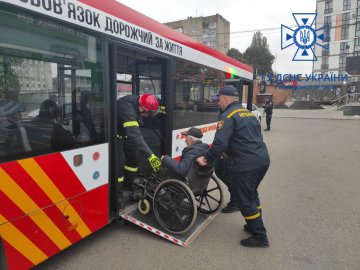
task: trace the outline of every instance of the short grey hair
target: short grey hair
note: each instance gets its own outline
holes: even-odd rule
[[[239,101],[239,97],[237,96],[227,96],[228,98],[231,102],[235,101]]]
[[[192,142],[199,142],[197,141],[201,142],[203,141],[199,138],[189,135],[186,136],[190,138],[194,141]]]

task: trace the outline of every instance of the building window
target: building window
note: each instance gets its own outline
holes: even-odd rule
[[[349,35],[349,26],[347,25],[343,26],[342,25],[341,32],[341,40],[348,39]]]
[[[332,16],[325,16],[324,19],[324,25],[328,25],[329,30],[332,26],[332,24],[331,20]]]
[[[209,28],[216,28],[217,25],[216,22],[210,22],[208,25]]]
[[[326,56],[330,55],[330,47],[327,49],[323,47],[322,50],[322,56]]]
[[[343,13],[342,16],[342,24],[344,25],[349,24],[350,18],[350,14],[349,12],[347,13]]]
[[[326,1],[325,4],[325,8],[324,12],[325,14],[332,13],[333,11],[332,4],[333,6],[333,1]]]
[[[340,56],[339,59],[339,68],[345,68],[346,66],[346,56]]]
[[[348,42],[341,42],[340,45],[340,54],[347,54],[349,50],[349,47]]]
[[[355,38],[354,45],[354,51],[356,52],[360,52],[360,38]]]
[[[343,3],[343,10],[350,10],[351,6],[351,0],[344,0]]]
[[[356,37],[360,37],[360,22],[356,22],[356,26],[355,35]]]
[[[324,19],[324,26],[326,25],[329,27],[325,28],[324,29],[324,42],[329,42],[330,40],[330,36],[332,24],[331,21],[332,16],[325,16]]]
[[[192,32],[197,32],[197,28],[195,26],[193,27],[192,28]]]
[[[327,57],[323,57],[322,60],[321,69],[328,69],[329,67],[329,58]]]
[[[181,27],[177,27],[179,28],[174,28],[174,30],[176,30],[178,32],[183,33],[183,28]]]

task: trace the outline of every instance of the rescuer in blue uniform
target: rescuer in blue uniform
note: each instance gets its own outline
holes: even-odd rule
[[[124,182],[124,184],[134,190],[136,186],[133,181],[139,168],[138,167],[138,153],[145,157],[149,161],[151,166],[154,171],[158,171],[161,166],[161,161],[152,151],[145,141],[140,130],[139,123],[141,118],[154,116],[158,111],[159,106],[156,97],[150,94],[145,94],[138,96],[134,95],[124,96],[117,101],[117,123],[118,141],[119,148],[123,150],[125,157],[121,159],[119,170],[118,181],[120,183]]]
[[[270,161],[267,148],[262,137],[260,124],[252,113],[239,104],[238,92],[236,88],[227,84],[219,92],[219,106],[222,112],[219,117],[216,134],[211,148],[202,157],[196,158],[200,165],[205,165],[211,163],[225,153],[225,167],[227,180],[231,182],[231,187],[233,195],[238,203],[241,212],[247,224],[244,225],[245,231],[251,234],[251,237],[241,240],[241,245],[248,247],[268,247],[269,243],[267,237],[267,233],[262,219],[260,201],[258,195],[257,188],[265,175],[269,167]]]
[[[263,107],[266,114],[266,122],[267,128],[263,130],[265,131],[270,131],[271,120],[273,111],[273,103],[270,98],[267,98]]]

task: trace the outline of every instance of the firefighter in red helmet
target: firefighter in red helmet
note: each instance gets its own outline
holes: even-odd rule
[[[158,171],[161,165],[161,161],[152,151],[145,141],[140,131],[139,122],[141,122],[141,118],[151,117],[157,114],[159,109],[158,99],[154,95],[148,94],[138,96],[132,95],[121,97],[117,102],[117,125],[118,147],[123,150],[118,152],[125,154],[119,159],[121,160],[119,168],[118,177],[119,187],[123,184],[131,189],[135,188],[133,181],[138,171],[138,154],[139,154],[146,158],[154,171]]]

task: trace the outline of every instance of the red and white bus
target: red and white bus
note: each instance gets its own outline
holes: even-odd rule
[[[251,98],[253,73],[251,68],[226,56],[115,1],[109,0],[0,0],[0,269],[29,269],[100,229],[119,217],[119,198],[114,188],[117,184],[116,121],[116,99],[124,95],[150,93],[157,96],[167,111],[158,122],[144,123],[142,130],[145,138],[156,154],[168,154],[175,158],[179,156],[185,144],[181,132],[192,126],[201,127],[205,135],[204,140],[211,144],[215,132],[218,113],[212,98],[227,78],[235,78],[241,89],[246,87]],[[55,124],[76,139],[76,144],[64,135],[54,136]]]

